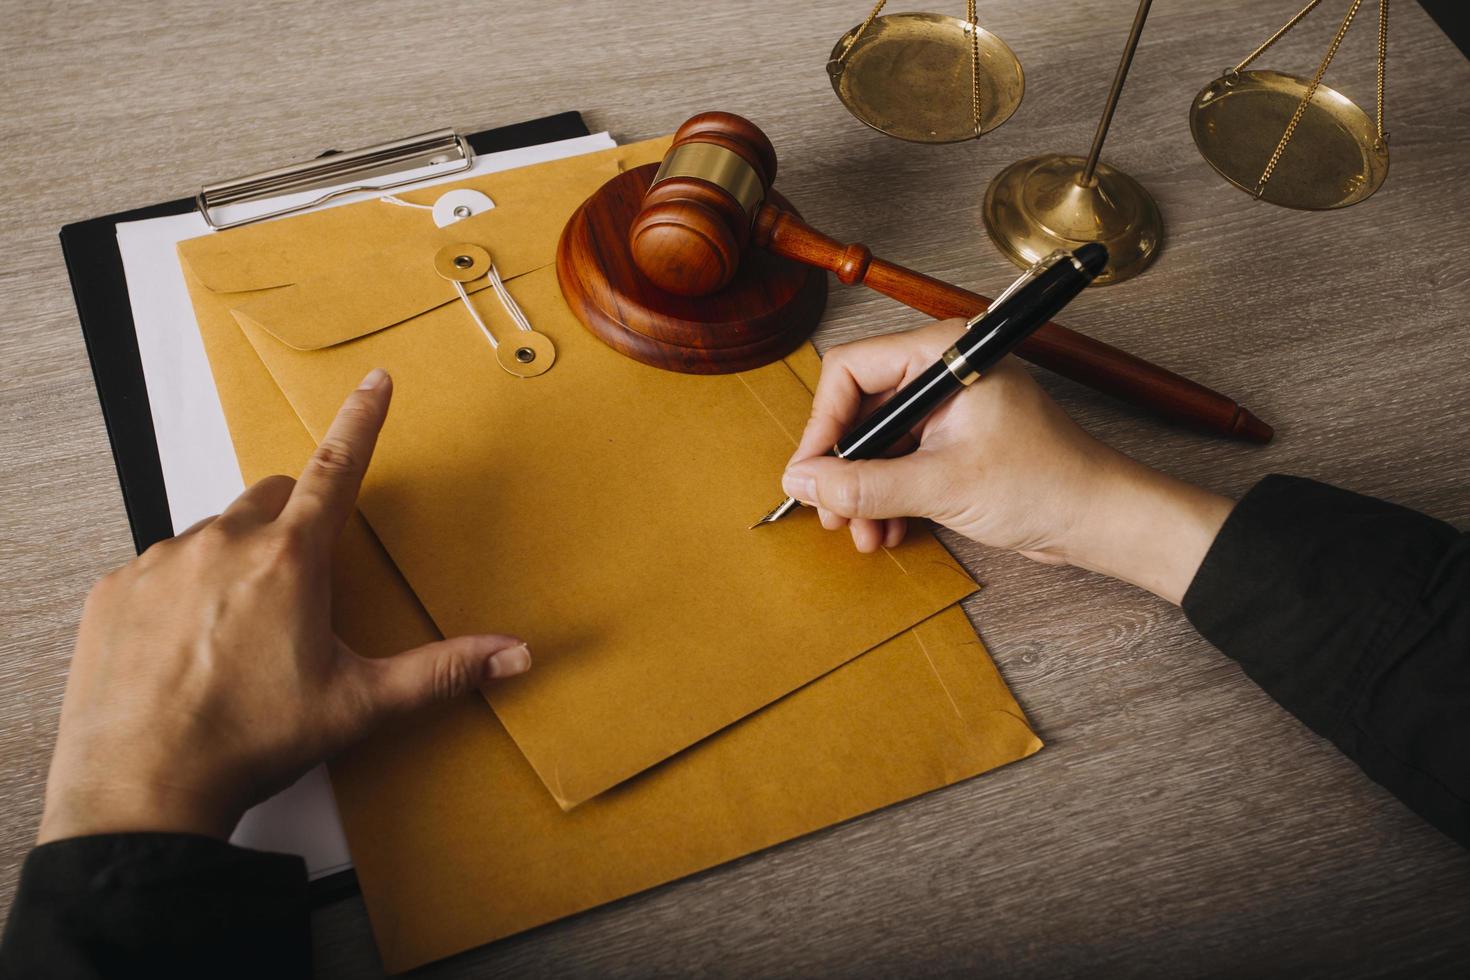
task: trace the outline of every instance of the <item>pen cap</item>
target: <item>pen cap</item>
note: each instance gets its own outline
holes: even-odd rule
[[[1082,245],[1071,253],[1073,257],[1079,262],[1087,273],[1090,280],[1100,274],[1105,267],[1109,257],[1109,253],[1104,245],[1095,242]]]
[[[1091,242],[1070,253],[1062,252],[1027,281],[1026,276],[1003,294],[954,346],[971,372],[982,373],[988,370],[1064,307],[1088,285],[1106,265],[1109,254],[1104,246]]]

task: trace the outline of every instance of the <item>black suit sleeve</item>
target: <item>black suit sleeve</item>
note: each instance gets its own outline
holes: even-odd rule
[[[1305,479],[1270,475],[1249,492],[1229,516],[1183,600],[1184,612],[1202,635],[1235,660],[1271,696],[1352,758],[1363,770],[1444,833],[1470,848],[1470,535],[1412,510]]]
[[[308,977],[311,969],[310,912],[305,864],[300,857],[251,851],[209,838],[182,834],[142,833],[80,837],[40,845],[28,855],[0,947],[0,978],[182,977]]]

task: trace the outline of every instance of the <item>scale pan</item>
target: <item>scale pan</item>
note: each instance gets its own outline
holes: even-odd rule
[[[851,113],[873,129],[898,138],[918,143],[950,143],[974,138],[1003,124],[1018,107],[1025,89],[1020,61],[1003,41],[983,28],[976,28],[980,55],[979,87],[981,106],[979,133],[974,125],[971,26],[964,20],[932,13],[906,13],[876,17],[843,58],[843,49],[860,29],[857,25],[837,42],[827,66],[834,90]]]
[[[1260,198],[1280,206],[1305,210],[1327,210],[1356,204],[1372,195],[1387,177],[1389,158],[1387,146],[1378,140],[1374,121],[1356,104],[1329,86],[1319,84]],[[1195,142],[1204,159],[1229,182],[1255,197],[1257,183],[1299,103],[1307,92],[1309,81],[1298,76],[1263,70],[1252,70],[1219,77],[1201,91],[1190,108],[1190,127]]]

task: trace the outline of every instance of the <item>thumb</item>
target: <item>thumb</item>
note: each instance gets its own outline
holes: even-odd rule
[[[811,458],[790,465],[783,476],[782,485],[786,493],[802,502],[820,507],[842,517],[881,519],[910,516],[927,516],[923,501],[922,487],[927,483],[926,467],[912,455],[889,459],[847,461],[829,456]]]
[[[390,657],[365,661],[370,669],[373,707],[378,714],[406,712],[437,702],[448,701],[480,687],[492,680],[522,674],[531,667],[531,656],[525,643],[514,637],[494,634],[463,636],[431,643]]]

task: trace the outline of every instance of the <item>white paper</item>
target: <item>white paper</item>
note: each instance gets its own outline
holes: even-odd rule
[[[176,532],[223,510],[244,487],[176,251],[177,243],[212,232],[199,213],[120,223],[116,228],[173,527]],[[231,838],[236,844],[257,849],[302,854],[314,879],[352,866],[324,766],[316,768],[285,791],[247,812]],[[615,141],[605,133],[478,156],[472,169],[413,185],[417,188],[615,147]],[[266,213],[298,198],[310,201],[334,188],[323,188],[306,193],[234,206],[229,217]],[[379,196],[379,192],[359,192],[331,200],[320,208],[334,207]]]

